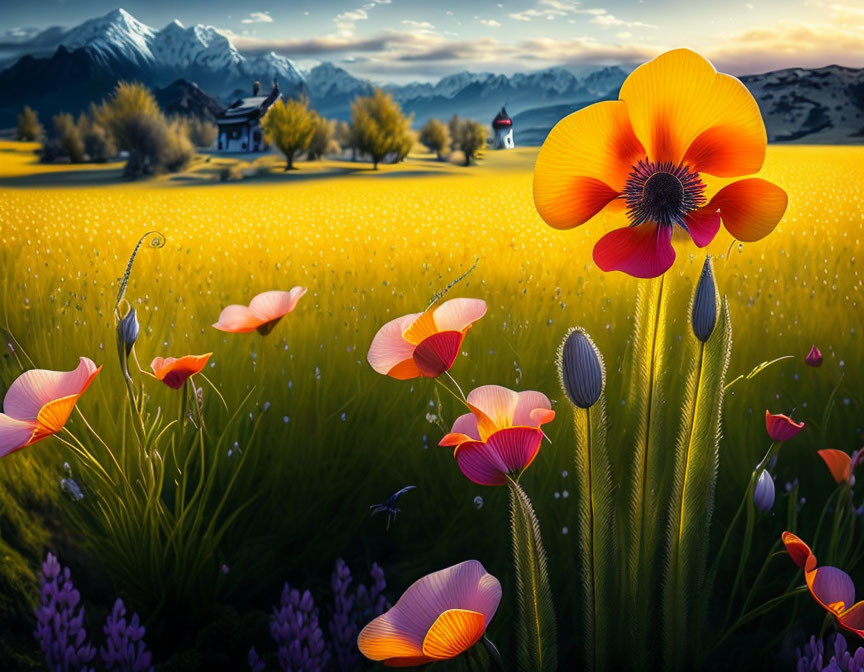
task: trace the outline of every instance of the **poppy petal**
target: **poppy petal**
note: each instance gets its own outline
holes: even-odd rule
[[[296,286],[289,291],[275,290],[268,291],[258,294],[250,301],[249,308],[262,317],[265,323],[281,317],[294,310],[299,300],[307,291],[305,287]]]
[[[450,432],[439,442],[439,446],[445,446],[456,445],[467,440],[480,440],[480,437],[476,418],[473,413],[468,413],[462,415],[457,418],[452,427]],[[453,440],[458,437],[467,437],[456,442]]]
[[[4,457],[9,454],[27,445],[36,427],[36,423],[32,421],[19,420],[10,417],[4,413],[0,413],[0,457]]]
[[[680,164],[693,145],[691,159],[701,161],[701,165],[690,166],[695,170],[712,174],[737,176],[758,172],[765,157],[766,132],[757,103],[743,84],[734,77],[718,73],[709,61],[689,49],[677,49],[665,53],[639,67],[630,74],[620,89],[619,98],[626,103],[633,130],[646,150],[650,161]],[[724,134],[731,146],[722,150],[717,147]],[[712,131],[718,127],[725,130]]]
[[[483,317],[487,310],[486,302],[480,299],[464,298],[458,298],[445,301],[433,311],[434,322],[439,331],[464,331]]]
[[[709,206],[719,210],[723,225],[737,239],[744,242],[752,242],[762,239],[773,231],[785,213],[788,200],[786,192],[778,186],[760,178],[749,178],[731,183],[724,187],[711,199]]]
[[[417,315],[416,319],[407,325],[402,335],[403,339],[415,345],[417,345],[427,338],[433,335],[439,331],[434,319],[433,310],[428,309],[424,312]]]
[[[428,631],[444,612],[453,609],[466,609],[484,614],[486,625],[490,622],[500,602],[501,596],[500,583],[483,568],[482,564],[475,560],[470,560],[422,577],[409,587],[390,610],[370,622],[358,636],[358,646],[363,655],[372,660],[383,660],[424,656],[421,648]],[[398,660],[386,663],[395,666],[399,665]]]
[[[840,625],[850,631],[856,634],[860,637],[864,637],[864,600],[853,605],[839,615],[837,619]]]
[[[712,242],[720,228],[721,224],[720,214],[715,209],[705,208],[693,211],[689,214],[685,221],[690,237],[697,246],[701,248],[705,247]]]
[[[444,660],[456,657],[477,643],[485,631],[485,618],[482,613],[463,609],[451,609],[442,613],[434,623],[427,633],[422,646],[422,650],[424,655],[437,660]]]
[[[189,355],[179,358],[168,358],[156,357],[151,363],[151,368],[154,373],[154,377],[173,389],[179,389],[192,376],[201,372],[206,365],[213,353],[207,353],[202,355]]]
[[[548,225],[560,229],[568,229],[581,225],[596,214],[622,190],[632,166],[646,154],[630,126],[626,105],[620,101],[604,101],[579,110],[559,121],[546,138],[536,160],[533,187],[535,205],[540,215]]]
[[[787,552],[797,567],[804,567],[806,561],[812,554],[811,548],[796,535],[786,530],[781,537]]]
[[[378,373],[402,379],[412,378],[421,375],[412,359],[415,346],[404,339],[402,335],[405,329],[418,318],[420,314],[409,314],[390,321],[380,328],[373,339],[367,355],[367,360],[371,367]],[[412,365],[403,372],[400,367],[399,375],[394,375],[394,368],[407,361]],[[415,375],[406,375],[412,371],[416,371]]]
[[[495,451],[510,473],[520,473],[532,463],[539,451],[543,435],[540,430],[528,427],[512,427],[498,431],[487,440],[487,445]]]
[[[533,391],[523,391],[518,393],[518,399],[513,418],[513,426],[537,427],[551,421],[555,415],[554,411],[551,411],[551,403],[547,396],[539,392]]]
[[[32,369],[19,376],[10,386],[4,399],[3,410],[8,416],[20,420],[35,420],[43,406],[56,399],[84,393],[101,368],[96,366],[93,361],[85,357],[81,357],[78,366],[73,371],[64,372],[41,369]]]
[[[635,277],[644,279],[658,277],[667,271],[673,265],[676,255],[671,242],[672,228],[646,224],[618,229],[605,234],[594,247],[593,255],[595,263],[603,271],[621,271]]]
[[[422,656],[406,657],[396,657],[384,660],[383,664],[388,667],[414,667],[433,662],[434,659],[420,655]]]
[[[30,445],[59,432],[64,427],[81,395],[77,394],[52,401],[42,407],[37,418],[35,431],[27,444]]]
[[[217,321],[211,326],[218,330],[231,333],[246,333],[256,330],[265,320],[249,307],[235,304],[225,307],[221,312]]]
[[[421,374],[426,377],[433,378],[438,376],[450,369],[457,357],[464,337],[463,333],[459,331],[445,331],[434,334],[425,339],[414,349],[413,360]]]
[[[823,460],[829,469],[834,480],[838,483],[849,482],[851,475],[851,457],[843,451],[831,449],[818,450],[818,454]]]
[[[812,574],[812,580],[807,580],[810,590],[815,599],[827,609],[835,613],[844,610],[846,605],[853,606],[855,595],[854,584],[850,576],[845,572],[835,567],[823,566],[815,569]]]
[[[500,486],[507,482],[508,468],[495,449],[486,443],[478,441],[468,441],[458,445],[454,453],[458,467],[467,478],[477,485],[488,486]]]
[[[498,430],[512,425],[514,416],[520,396],[515,392],[504,387],[496,385],[486,385],[474,389],[467,395],[467,402],[472,411],[478,411],[477,415],[479,434],[484,440],[493,433]]]

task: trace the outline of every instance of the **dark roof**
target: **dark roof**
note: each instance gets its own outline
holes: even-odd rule
[[[217,120],[217,123],[237,123],[242,121],[258,119],[266,113],[276,100],[282,96],[275,81],[273,88],[269,94],[265,96],[252,96],[238,99],[221,114]]]
[[[508,127],[512,126],[513,123],[512,120],[507,113],[505,107],[502,107],[499,113],[495,117],[492,122],[493,128]]]

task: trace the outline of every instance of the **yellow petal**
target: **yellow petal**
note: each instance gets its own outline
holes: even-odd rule
[[[483,635],[485,631],[485,618],[483,614],[470,610],[452,609],[443,612],[433,624],[427,633],[422,646],[422,651],[425,656],[436,659],[449,659],[459,655],[474,645]]]
[[[533,189],[536,208],[546,223],[555,228],[564,229],[575,227],[590,219],[622,190],[633,164],[645,156],[644,150],[636,138],[630,125],[625,104],[620,101],[605,101],[589,106],[564,118],[552,129],[539,152],[535,166]]]
[[[619,96],[626,104],[633,130],[646,149],[650,160],[679,163],[687,157],[695,171],[726,177],[752,174],[760,169],[764,160],[766,141],[766,132],[757,103],[743,84],[734,77],[716,72],[710,62],[687,48],[667,52],[636,69],[622,85]]]

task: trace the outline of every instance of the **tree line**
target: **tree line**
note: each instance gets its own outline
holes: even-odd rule
[[[164,114],[149,89],[138,83],[120,82],[109,97],[75,119],[70,113],[54,114],[48,131],[42,126],[35,111],[26,106],[18,118],[17,136],[20,140],[40,141],[42,161],[102,162],[115,158],[122,150],[128,157],[124,172],[129,178],[183,170],[195,156],[195,147],[209,147],[216,141],[217,130],[213,124],[197,118],[169,117]],[[358,97],[351,103],[351,123],[326,119],[310,108],[307,99],[278,99],[260,121],[267,142],[275,146],[286,158],[285,170],[293,169],[296,158],[305,155],[309,161],[350,150],[353,158],[368,157],[376,171],[381,161],[398,162],[404,160],[419,142],[443,160],[456,151],[461,152],[466,167],[486,145],[487,127],[478,122],[455,115],[446,123],[436,119],[429,120],[417,134],[411,128],[413,116],[406,116],[391,95],[377,88],[370,96]]]

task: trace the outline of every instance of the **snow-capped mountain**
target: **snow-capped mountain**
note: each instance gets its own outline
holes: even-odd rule
[[[123,9],[117,9],[104,16],[89,20],[57,37],[56,47],[61,45],[72,51],[80,47],[88,47],[108,61],[115,59],[124,58],[142,67],[152,63],[154,59],[150,46],[157,33],[154,29],[140,22]],[[46,35],[42,33],[37,38]]]

